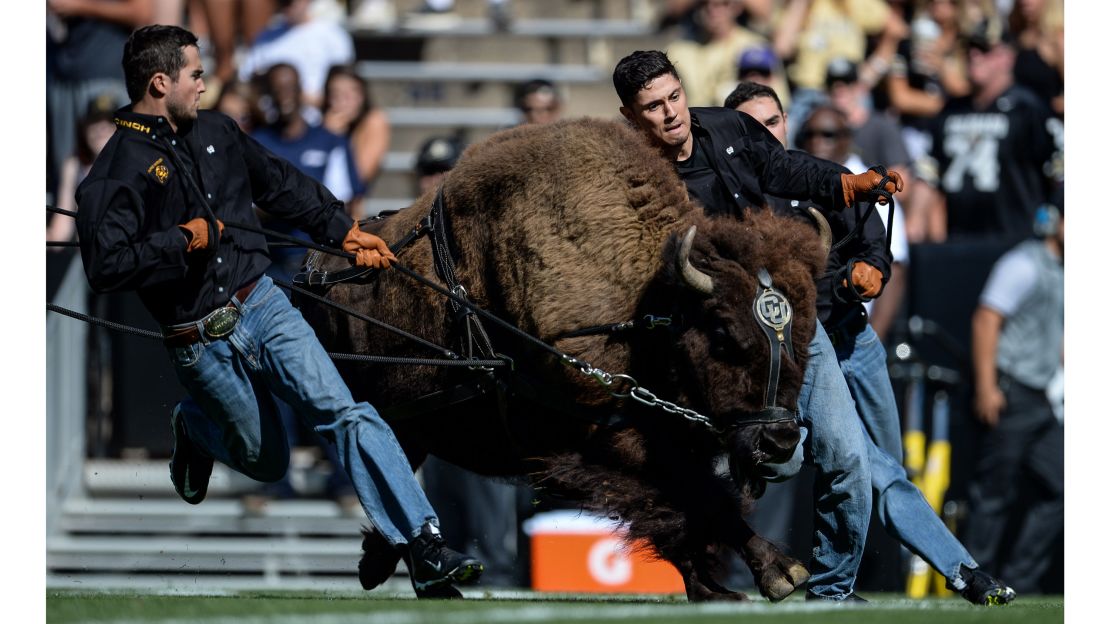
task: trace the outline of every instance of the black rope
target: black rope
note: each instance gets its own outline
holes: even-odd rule
[[[72,217],[77,218],[77,213],[73,211],[64,210],[51,205],[46,205],[47,211]]]
[[[380,328],[413,341],[421,345],[440,353],[445,357],[453,359],[459,359],[458,355],[448,349],[401,329],[360,313],[348,307],[328,299],[322,296],[283,280],[271,278],[275,284],[286,289],[311,298],[345,313],[355,318],[372,324]]]
[[[328,352],[329,357],[335,360],[357,361],[373,363],[419,365],[454,367],[490,367],[507,366],[507,362],[503,360],[464,360],[454,359],[446,360],[427,358],[408,358],[400,357]],[[74,311],[51,303],[47,303],[47,310],[54,312],[94,325],[120,332],[146,338],[162,340],[164,336],[159,332],[146,330],[113,322]]]
[[[121,332],[148,338],[152,338],[161,340],[163,337],[161,333],[137,328],[86,315],[48,302],[46,305],[48,311],[52,311],[87,323],[104,327]]]

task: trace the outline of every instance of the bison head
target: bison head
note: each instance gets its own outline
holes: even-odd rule
[[[655,362],[667,362],[666,385],[677,389],[677,401],[710,417],[724,438],[734,474],[754,475],[759,464],[784,462],[791,456],[801,436],[794,415],[816,319],[814,278],[824,266],[825,250],[813,227],[797,220],[761,211],[746,213],[744,220],[700,218],[671,238],[667,247],[664,268],[651,294],[644,299],[645,313],[653,306],[670,306],[674,321],[671,336],[655,341],[656,347],[669,351]],[[771,290],[776,297],[759,300]],[[790,319],[782,301],[789,301]],[[764,320],[777,322],[778,327],[769,327]]]

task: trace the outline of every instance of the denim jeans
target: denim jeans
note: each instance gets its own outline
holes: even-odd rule
[[[931,507],[917,487],[908,480],[902,461],[900,419],[886,364],[886,352],[877,335],[869,324],[854,335],[834,331],[836,356],[868,436],[866,441],[877,514],[886,531],[950,580],[958,578],[960,564],[975,568],[976,562]]]
[[[281,479],[287,471],[289,456],[287,435],[270,393],[285,401],[308,425],[337,447],[339,462],[350,478],[370,522],[393,545],[403,545],[418,534],[425,521],[438,526],[438,520],[392,431],[369,403],[356,401],[307,322],[269,278],[263,276],[245,302],[237,303],[242,317],[227,339],[204,340],[187,347],[168,349],[179,379],[191,396],[177,405],[190,440],[213,458],[254,479],[271,482]]]
[[[830,599],[843,599],[852,593],[864,549],[871,511],[871,480],[865,434],[836,358],[835,352],[823,327],[818,322],[815,335],[809,346],[809,358],[799,399],[799,414],[805,437],[790,461],[766,467],[775,472],[770,480],[776,480],[796,474],[802,463],[814,466],[814,547],[809,569],[811,573],[808,589],[819,596]]]

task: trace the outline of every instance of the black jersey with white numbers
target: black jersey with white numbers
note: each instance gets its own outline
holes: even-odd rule
[[[1034,214],[1038,206],[1047,200],[1051,191],[1054,156],[1062,147],[1062,126],[1035,95],[1023,87],[1012,86],[984,110],[975,110],[970,97],[951,100],[938,117],[933,132],[933,157],[937,160],[939,176],[937,183],[947,200],[948,235],[953,239],[970,237],[1017,240],[1031,236]]]

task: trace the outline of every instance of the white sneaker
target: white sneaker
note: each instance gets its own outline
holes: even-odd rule
[[[349,23],[359,29],[383,31],[395,29],[397,22],[396,10],[390,0],[363,0],[349,19]]]

